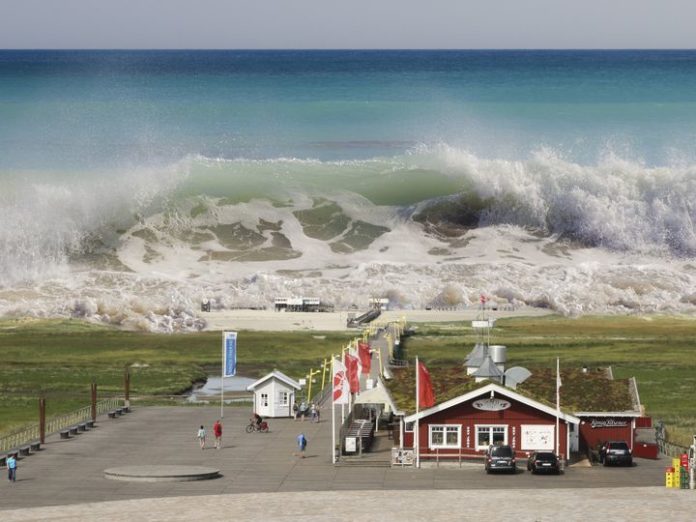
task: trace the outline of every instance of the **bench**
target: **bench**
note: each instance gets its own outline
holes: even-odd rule
[[[29,446],[19,447],[19,454],[22,456],[29,456],[30,454],[30,448]]]
[[[113,419],[116,418],[116,413],[115,411],[111,411],[109,412],[108,413],[108,417]]]
[[[71,427],[70,426],[69,431],[70,435],[77,435],[78,433],[78,428],[75,426]]]
[[[81,431],[83,432],[87,431],[87,424],[85,423],[79,423],[77,427],[79,431]]]
[[[30,448],[32,452],[36,452],[40,450],[40,442],[34,442],[30,444]]]
[[[70,431],[68,430],[64,430],[60,431],[60,438],[63,439],[69,439],[70,437]]]
[[[87,428],[91,429],[94,428],[95,424],[96,423],[92,420],[90,420],[86,422]]]
[[[123,408],[117,408],[115,411],[115,412],[117,416],[121,416],[123,413]]]
[[[130,413],[131,410],[130,409],[128,406],[124,406],[122,409],[122,414],[125,414]]]

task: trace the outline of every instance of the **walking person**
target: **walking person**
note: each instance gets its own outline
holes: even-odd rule
[[[214,423],[213,427],[213,431],[215,439],[215,448],[219,450],[221,448],[222,426],[221,422],[219,419]]]
[[[307,439],[303,433],[300,433],[297,437],[297,443],[301,458],[305,458],[305,451],[307,444]]]
[[[201,425],[197,433],[197,437],[199,440],[199,442],[201,450],[205,449],[206,439],[206,430],[205,430],[203,425]]]
[[[6,464],[8,469],[8,480],[13,483],[16,482],[17,467],[17,463],[16,459],[13,455],[9,455],[6,460]]]
[[[311,419],[312,423],[319,422],[319,414],[318,409],[315,403],[312,403],[310,411],[311,413]]]

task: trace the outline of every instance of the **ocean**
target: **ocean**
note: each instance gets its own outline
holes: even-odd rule
[[[366,308],[368,297],[387,296],[399,307],[472,307],[482,293],[501,303],[545,307],[563,314],[695,313],[696,300],[696,51],[0,51],[0,317],[79,317],[139,329],[161,331],[196,329],[203,323],[194,317],[205,299],[216,309],[271,306],[275,297],[312,296],[341,308]]]

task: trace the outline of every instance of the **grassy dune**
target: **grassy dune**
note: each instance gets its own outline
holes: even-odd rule
[[[166,401],[190,388],[193,382],[204,379],[208,372],[218,372],[221,364],[221,336],[219,332],[173,335],[127,332],[81,322],[82,321],[0,321],[0,353],[2,357],[0,368],[0,432],[37,419],[39,394],[46,396],[48,415],[66,412],[89,404],[89,386],[93,380],[97,383],[100,396],[123,394],[123,371],[127,365],[131,367],[131,395],[149,401]],[[339,350],[349,338],[349,334],[306,332],[240,332],[238,340],[238,371],[241,376],[256,377],[276,368],[295,378],[305,376],[310,367],[316,368],[323,358]]]
[[[165,401],[189,388],[193,382],[218,369],[220,364],[221,341],[219,332],[173,335],[126,332],[76,321],[0,321],[0,432],[36,419],[37,399],[41,392],[47,397],[49,414],[64,412],[89,403],[89,382],[96,380],[101,395],[121,394],[124,366],[131,365],[133,396],[149,400]],[[531,368],[552,368],[559,356],[562,368],[601,367],[611,365],[617,378],[636,376],[642,401],[652,418],[665,420],[673,442],[685,444],[696,431],[696,320],[670,317],[589,317],[574,319],[547,317],[498,320],[490,343],[508,345],[508,366],[519,365]],[[323,358],[338,350],[355,333],[279,332],[240,332],[238,361],[240,375],[255,377],[277,368],[294,377],[304,376],[310,367],[316,367]],[[417,324],[417,333],[405,343],[406,357],[418,356],[431,367],[444,367],[461,364],[477,338],[467,323]]]
[[[695,319],[656,316],[640,317],[587,317],[576,319],[547,316],[539,318],[506,319],[498,321],[492,333],[491,344],[502,344],[508,346],[508,366],[524,366],[529,368],[554,367],[558,356],[562,368],[611,366],[617,378],[636,377],[641,400],[650,416],[662,420],[667,424],[671,440],[685,445],[696,431],[696,323]],[[473,331],[461,324],[437,325],[422,324],[417,330],[417,334],[407,341],[408,358],[417,355],[430,366],[443,366],[461,363],[477,339]]]

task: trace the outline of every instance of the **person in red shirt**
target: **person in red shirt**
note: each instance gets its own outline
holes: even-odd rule
[[[220,449],[221,448],[222,426],[221,422],[219,419],[214,423],[213,427],[213,431],[215,439],[215,445],[216,449]]]

